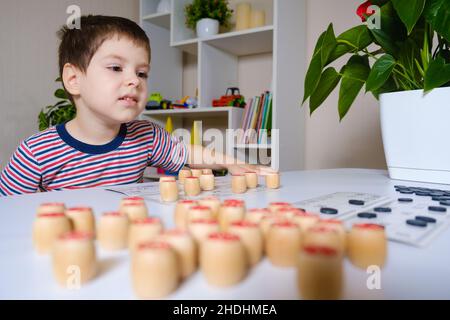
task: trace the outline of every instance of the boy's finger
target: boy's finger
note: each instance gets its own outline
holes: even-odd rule
[[[257,174],[264,175],[262,176],[274,173],[276,173],[278,172],[274,170],[270,167],[266,166],[259,166],[258,169],[259,173]]]

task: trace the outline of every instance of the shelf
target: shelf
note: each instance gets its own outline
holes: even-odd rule
[[[171,44],[172,47],[175,47],[183,51],[187,52],[191,54],[196,55],[198,54],[198,45],[199,39],[195,38],[197,39],[191,39],[174,43]]]
[[[170,29],[170,18],[171,14],[169,13],[155,13],[157,14],[152,14],[142,17],[142,20],[148,22],[166,29]]]
[[[205,42],[217,48],[237,56],[242,56],[256,54],[267,53],[273,51],[273,26],[267,26],[263,27],[221,34],[211,38],[202,40]]]
[[[212,36],[213,37],[198,39],[200,38],[191,39],[174,43],[172,45],[190,53],[197,54],[198,43],[203,42],[222,50],[237,56],[242,56],[256,54],[267,53],[273,51],[273,26],[267,26],[239,31],[228,32]]]
[[[178,109],[156,110],[148,110],[143,112],[142,115],[154,117],[164,117],[168,116],[181,117],[191,118],[204,117],[208,117],[208,116],[212,117],[216,116],[220,114],[227,114],[231,112],[243,112],[243,109],[234,107],[204,107],[206,108],[182,109]]]

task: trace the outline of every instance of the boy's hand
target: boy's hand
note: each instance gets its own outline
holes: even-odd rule
[[[255,172],[259,175],[265,176],[266,175],[272,173],[277,173],[277,171],[273,170],[271,167],[267,166],[258,165],[242,164],[234,164],[232,165],[227,165],[226,167],[230,173],[231,174],[243,174],[248,171]]]
[[[264,176],[270,173],[278,173],[269,166],[247,164],[242,161],[221,153],[209,150],[200,145],[187,145],[188,149],[188,161],[187,163],[190,168],[200,168],[221,169],[226,168],[232,174],[243,174],[246,172],[251,171]]]

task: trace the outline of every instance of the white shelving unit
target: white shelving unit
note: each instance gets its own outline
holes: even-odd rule
[[[224,32],[206,39],[198,39],[194,31],[185,26],[184,7],[193,0],[172,0],[171,13],[157,13],[158,0],[140,0],[140,23],[150,38],[152,50],[151,72],[149,79],[149,92],[159,92],[166,98],[174,101],[184,96],[183,90],[184,54],[194,55],[196,62],[196,87],[198,91],[199,108],[184,110],[159,110],[145,111],[142,116],[164,126],[168,115],[172,118],[174,128],[191,128],[193,120],[201,120],[204,128],[216,128],[222,131],[241,128],[244,109],[229,107],[212,108],[211,101],[223,95],[227,87],[240,87],[239,64],[242,58],[248,60],[263,54],[271,55],[272,76],[270,80],[273,88],[261,88],[260,92],[271,89],[273,93],[272,126],[273,130],[271,139],[265,143],[246,145],[239,144],[229,135],[224,152],[252,161],[259,160],[255,149],[270,153],[272,167],[282,170],[303,169],[304,122],[300,103],[303,93],[303,79],[305,72],[306,51],[305,30],[305,0],[244,0],[259,9],[264,9],[266,13],[266,25],[262,27],[239,31]],[[239,0],[230,0],[230,5],[233,10]],[[251,96],[241,92],[248,100]],[[258,78],[258,72],[254,73],[253,77]]]
[[[142,116],[149,118],[155,123],[164,126],[168,117],[171,117],[174,128],[185,128],[190,129],[193,121],[196,120],[202,120],[203,124],[201,128],[205,131],[212,128],[217,129],[225,136],[226,134],[226,129],[239,129],[244,110],[240,108],[230,107],[211,107],[209,108],[182,109],[162,110],[152,110],[143,112]],[[235,144],[231,143],[226,143],[224,151],[230,154],[234,153]]]
[[[143,22],[144,21],[148,21],[149,22],[165,29],[169,29],[170,27],[170,13],[154,13],[156,14],[152,14],[142,17]]]

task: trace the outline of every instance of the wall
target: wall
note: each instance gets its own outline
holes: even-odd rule
[[[54,81],[58,75],[57,56],[58,40],[55,33],[67,20],[66,8],[73,4],[80,6],[82,14],[92,13],[110,15],[119,15],[139,22],[139,0],[77,0],[41,0],[37,1],[23,0],[0,0],[0,128],[0,168],[4,166],[20,141],[38,131],[37,118],[39,112],[45,106],[54,103],[53,93],[58,86]]]

